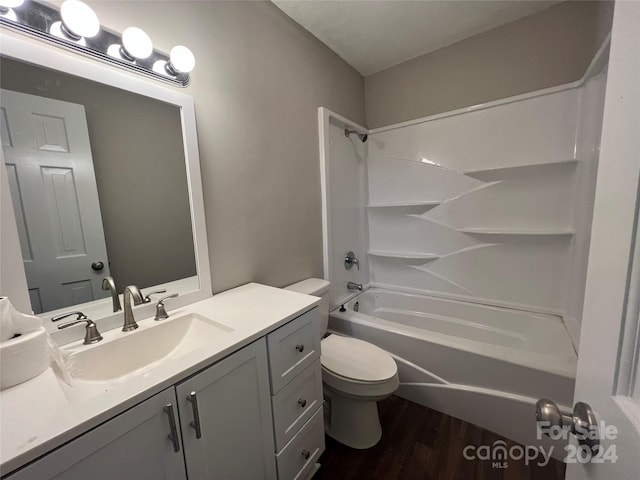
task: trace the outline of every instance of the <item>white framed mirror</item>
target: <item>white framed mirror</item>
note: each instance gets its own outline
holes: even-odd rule
[[[123,73],[117,69],[19,35],[0,33],[2,141],[6,176],[15,219],[3,215],[1,228],[19,240],[19,246],[9,253],[10,245],[2,244],[2,255],[21,255],[23,262],[15,262],[9,269],[3,264],[3,289],[9,283],[27,285],[31,309],[42,317],[50,331],[56,329],[50,318],[66,311],[80,310],[99,323],[102,331],[120,326],[123,312],[114,313],[110,291],[101,289],[105,277],[113,277],[120,293],[129,284],[139,285],[144,294],[161,289],[180,294],[167,305],[174,308],[206,298],[212,295],[194,107],[192,97],[150,80]],[[55,334],[63,342],[79,336],[81,328]],[[153,302],[135,309],[140,319],[153,314]]]

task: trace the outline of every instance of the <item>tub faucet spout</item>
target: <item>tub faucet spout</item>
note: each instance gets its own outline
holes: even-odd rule
[[[362,284],[360,284],[352,282],[348,282],[347,286],[348,290],[355,290],[362,291],[363,287]]]

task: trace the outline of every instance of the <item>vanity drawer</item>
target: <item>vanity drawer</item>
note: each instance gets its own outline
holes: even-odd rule
[[[272,399],[276,446],[276,451],[280,451],[294,436],[298,430],[302,427],[322,404],[323,400],[321,370],[320,360],[318,359],[303,372],[295,378],[280,391]]]
[[[313,416],[276,457],[279,480],[299,480],[306,479],[315,467],[315,463],[325,448],[323,411],[320,407]]]
[[[319,313],[316,307],[273,332],[267,336],[270,369],[271,391],[274,395],[300,373],[320,357]]]

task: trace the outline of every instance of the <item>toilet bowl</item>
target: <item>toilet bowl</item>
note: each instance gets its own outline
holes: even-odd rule
[[[396,362],[388,353],[373,344],[354,338],[330,334],[321,340],[321,356],[325,417],[325,432],[337,441],[353,448],[364,449],[372,447],[380,440],[382,433],[377,407],[377,402],[391,395],[399,386]],[[320,306],[320,326],[322,334],[326,333],[328,324],[329,292],[330,282],[319,279],[308,279],[286,287],[285,289],[322,298]]]

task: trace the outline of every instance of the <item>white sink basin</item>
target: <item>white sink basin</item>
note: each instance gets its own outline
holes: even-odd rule
[[[191,313],[158,322],[148,322],[132,332],[117,332],[111,340],[105,334],[105,340],[92,346],[84,346],[70,354],[71,377],[80,380],[99,382],[113,381],[129,375],[153,364],[171,359],[197,349],[218,338],[233,332],[232,328],[195,313]]]

